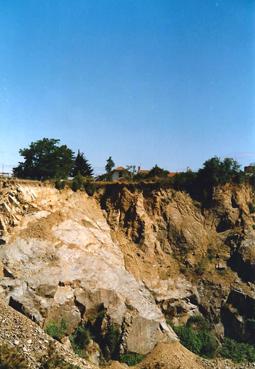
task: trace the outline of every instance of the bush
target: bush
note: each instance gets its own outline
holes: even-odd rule
[[[11,347],[5,344],[1,344],[3,345],[0,345],[0,369],[25,369],[29,366],[25,359],[23,358],[16,348]]]
[[[84,357],[86,348],[90,341],[90,334],[87,328],[83,326],[79,326],[75,331],[69,338],[73,349],[75,353],[82,357]]]
[[[191,351],[201,356],[208,357],[214,357],[217,350],[219,346],[218,342],[215,336],[211,332],[208,328],[209,327],[208,323],[204,319],[200,317],[190,319],[186,326],[174,326],[173,328],[176,333],[179,337],[182,344]],[[193,324],[196,324],[196,329],[193,328]]]
[[[128,353],[120,355],[120,362],[127,364],[129,366],[133,366],[139,363],[144,359],[144,355],[138,354],[139,353],[128,352]]]
[[[174,329],[175,332],[178,336],[179,337],[182,344],[191,351],[199,355],[202,349],[202,345],[203,345],[197,333],[191,327],[181,326],[175,326]]]
[[[244,361],[253,362],[255,361],[255,347],[249,344],[236,342],[235,340],[229,338],[225,338],[221,348],[220,353],[222,357],[230,359],[236,362],[246,362]]]
[[[59,322],[52,322],[48,323],[45,329],[45,332],[53,338],[59,341],[65,336],[67,329],[67,325],[64,319],[63,319]]]
[[[190,317],[187,322],[187,326],[189,327],[196,328],[196,330],[204,330],[208,331],[210,330],[210,326],[209,322],[201,315],[197,314]]]
[[[63,180],[57,180],[55,183],[55,188],[59,190],[61,190],[65,188],[65,181]]]
[[[83,187],[84,179],[82,175],[78,172],[78,174],[73,178],[71,187],[74,192],[75,192]]]
[[[86,192],[89,196],[93,196],[96,190],[96,187],[94,183],[91,183],[87,182],[89,183],[84,183],[84,188]]]

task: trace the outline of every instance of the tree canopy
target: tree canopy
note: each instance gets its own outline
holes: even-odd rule
[[[81,176],[87,177],[91,177],[93,174],[93,170],[87,159],[85,158],[84,153],[81,153],[79,149],[78,152],[78,153],[75,159],[73,172],[73,176],[77,176],[79,172]]]
[[[113,161],[111,156],[107,159],[106,163],[105,168],[107,174],[111,174],[110,173],[114,167],[115,165],[114,161]]]
[[[148,178],[159,177],[166,177],[168,175],[168,171],[162,168],[161,168],[156,164],[149,172],[147,176]]]
[[[31,143],[28,148],[20,149],[19,154],[24,157],[24,161],[19,163],[19,165],[13,169],[14,176],[21,178],[41,179],[58,178],[65,178],[69,176],[73,168],[74,156],[74,152],[65,145],[60,145],[60,139],[54,139],[44,138],[42,139]]]

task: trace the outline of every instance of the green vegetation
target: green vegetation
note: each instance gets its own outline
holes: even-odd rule
[[[229,338],[225,338],[220,351],[220,355],[225,358],[228,358],[236,362],[244,362],[246,361],[250,362],[254,362],[255,360],[255,347],[252,345],[245,343],[236,342],[235,340]]]
[[[223,185],[227,183],[240,183],[244,181],[244,175],[240,168],[238,162],[231,158],[226,158],[222,160],[218,157],[214,157],[204,162],[203,167],[196,173],[189,171],[182,173],[178,174],[173,178],[172,182],[174,187],[178,190],[183,190],[187,192],[195,199],[199,201],[202,201],[204,205],[208,205],[212,199],[213,190],[214,186]]]
[[[84,153],[81,153],[79,149],[78,152],[78,153],[74,162],[74,167],[72,172],[72,176],[77,176],[78,174],[84,177],[92,177],[93,173],[93,170],[87,159],[85,158]]]
[[[64,180],[58,179],[55,183],[55,188],[59,190],[61,190],[65,188],[65,184],[66,184]]]
[[[76,192],[77,191],[83,188],[84,181],[84,177],[82,176],[80,172],[78,172],[76,176],[73,178],[71,186],[72,190]]]
[[[0,347],[0,369],[26,369],[28,368],[28,364],[21,354],[17,349],[5,344],[1,344]]]
[[[127,352],[129,353],[121,354],[119,358],[120,362],[127,364],[129,366],[133,366],[139,363],[144,359],[144,355],[139,354],[131,352]]]
[[[62,318],[60,322],[54,322],[56,321],[49,322],[45,328],[45,332],[53,338],[59,341],[66,335],[67,328],[67,324],[65,320],[63,319]]]
[[[73,167],[73,157],[74,153],[65,145],[59,145],[60,140],[56,139],[52,139],[44,138],[35,142],[32,142],[28,148],[24,148],[19,151],[20,155],[24,157],[24,162],[20,162],[19,164],[13,171],[14,176],[21,178],[39,179],[60,178],[67,178]]]
[[[96,185],[93,183],[89,182],[85,182],[83,185],[84,189],[89,196],[93,196],[94,192],[95,194],[96,189]]]
[[[168,171],[163,169],[164,168],[161,168],[156,164],[149,172],[147,176],[147,178],[152,178],[159,177],[157,178],[167,177],[168,173]]]
[[[219,344],[216,338],[212,332],[211,332],[209,323],[201,316],[196,316],[190,318],[185,326],[184,325],[178,326],[174,326],[173,328],[176,333],[180,339],[181,343],[187,348],[191,351],[198,355],[211,358],[214,357],[217,351]]]
[[[106,173],[109,176],[111,172],[115,166],[114,160],[113,162],[111,155],[107,160],[106,163],[105,167]]]
[[[85,357],[85,354],[86,348],[90,341],[90,333],[88,329],[84,326],[78,326],[74,333],[69,337],[72,347],[75,353],[82,357]]]

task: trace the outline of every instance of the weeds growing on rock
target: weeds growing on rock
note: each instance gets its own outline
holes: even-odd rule
[[[73,349],[76,354],[82,357],[85,357],[85,354],[86,348],[90,341],[90,335],[89,331],[86,327],[82,326],[79,326],[75,331],[69,338]]]
[[[121,354],[120,357],[120,362],[127,364],[129,366],[133,366],[139,363],[144,359],[144,355],[138,354],[139,353],[127,352],[129,353]]]
[[[252,345],[245,343],[241,343],[229,338],[225,338],[220,351],[221,356],[225,358],[228,358],[236,362],[243,362],[247,361],[250,362],[254,362],[255,360],[255,347]]]
[[[176,326],[173,327],[174,330],[179,337],[182,344],[191,351],[198,355],[211,358],[215,356],[219,345],[218,341],[214,335],[210,330],[210,326],[208,322],[204,318],[200,316],[194,316],[189,319],[186,325]]]
[[[55,322],[53,321],[48,323],[45,329],[45,332],[53,338],[59,341],[65,336],[67,329],[67,324],[65,320],[63,319],[59,322]]]

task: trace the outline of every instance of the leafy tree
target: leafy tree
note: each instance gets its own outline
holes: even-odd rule
[[[114,160],[113,162],[111,155],[107,160],[106,162],[105,169],[108,175],[109,173],[110,175],[110,173],[114,167],[115,165]]]
[[[231,158],[225,158],[222,162],[219,157],[214,157],[204,162],[203,168],[198,171],[197,180],[197,188],[200,189],[202,196],[202,200],[205,201],[211,200],[214,187],[218,185],[222,185],[226,183],[230,183],[236,180],[240,172],[240,166],[237,161]]]
[[[14,176],[21,178],[41,179],[58,178],[66,178],[72,170],[73,164],[73,157],[74,153],[65,145],[59,145],[60,140],[54,139],[43,138],[43,139],[31,143],[28,148],[20,149],[19,154],[24,157],[24,162],[20,162],[19,164],[13,171]]]
[[[166,177],[168,175],[168,171],[161,168],[156,164],[150,171],[148,174],[149,179],[150,178],[159,177]]]
[[[86,177],[90,177],[93,175],[93,171],[92,167],[89,163],[87,159],[85,158],[84,154],[79,151],[81,150],[78,150],[78,153],[75,160],[73,172],[73,176],[76,176],[79,172],[82,176]]]

